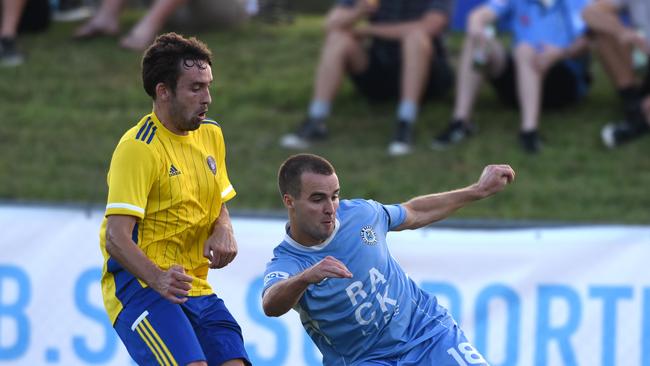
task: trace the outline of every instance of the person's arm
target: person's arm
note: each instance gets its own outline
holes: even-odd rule
[[[576,58],[586,54],[589,50],[589,44],[586,36],[577,37],[572,44],[565,48],[561,48],[551,45],[545,44],[540,52],[536,54],[534,62],[536,68],[540,73],[545,73],[556,63],[562,60]]]
[[[236,256],[238,251],[236,242],[228,210],[225,203],[222,206],[219,216],[215,222],[212,232],[204,244],[204,257],[210,261],[210,268],[222,268],[232,262]]]
[[[359,29],[358,33],[362,35],[394,40],[398,40],[417,30],[421,30],[432,37],[440,35],[447,26],[449,21],[448,17],[444,13],[437,11],[428,11],[422,18],[418,20],[394,23],[378,23],[370,24]]]
[[[486,40],[486,28],[494,23],[498,19],[498,14],[490,7],[486,5],[482,5],[473,10],[468,17],[467,26],[467,36],[475,40],[482,42]]]
[[[587,36],[583,35],[575,39],[573,43],[567,47],[564,51],[563,58],[567,59],[576,58],[584,55],[589,52],[589,42]]]
[[[186,274],[181,266],[175,265],[165,272],[161,269],[147,257],[132,239],[133,230],[137,220],[135,216],[121,215],[111,215],[107,217],[106,238],[106,251],[123,267],[129,272],[146,283],[150,287],[159,293],[165,298],[173,303],[179,304],[187,301],[187,296],[191,287],[192,277]]]
[[[408,229],[416,229],[448,217],[453,212],[469,203],[492,195],[502,190],[506,185],[514,180],[515,174],[510,165],[488,165],[484,169],[478,181],[470,186],[460,189],[442,193],[431,194],[423,196],[416,197],[402,204],[406,212],[406,217],[403,223],[393,230],[397,231]]]
[[[262,302],[263,310],[266,315],[275,317],[283,315],[294,307],[298,302],[309,285],[318,283],[327,278],[351,278],[352,275],[344,264],[332,256],[328,256],[313,266],[298,274],[285,280],[275,283],[264,292]]]
[[[366,18],[377,9],[377,2],[369,0],[359,0],[351,7],[340,5],[335,6],[328,14],[326,18],[325,25],[326,30],[329,31],[337,29],[350,29],[355,26],[358,21]]]

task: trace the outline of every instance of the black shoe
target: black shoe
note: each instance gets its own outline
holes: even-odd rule
[[[15,39],[7,38],[0,38],[0,66],[9,67],[19,66],[24,63],[24,57],[17,48]]]
[[[280,141],[280,145],[285,148],[292,149],[304,149],[309,147],[312,143],[325,140],[327,138],[328,132],[324,120],[320,120],[307,118],[297,129],[296,132],[284,135]]]
[[[396,125],[395,135],[388,147],[388,154],[391,156],[400,156],[408,154],[412,152],[412,146],[413,124],[405,121],[398,121]]]
[[[519,140],[522,147],[524,151],[531,154],[535,154],[539,152],[542,148],[542,143],[537,130],[531,130],[533,131],[523,132],[523,131],[519,133]]]
[[[601,137],[605,146],[611,149],[621,145],[622,144],[640,137],[650,132],[650,127],[647,123],[640,121],[635,122],[623,121],[624,122],[610,123],[604,126],[601,131]]]
[[[454,120],[447,126],[445,130],[432,140],[431,148],[435,150],[443,150],[454,144],[456,144],[473,135],[477,129],[475,125],[470,122],[465,123],[459,120]]]

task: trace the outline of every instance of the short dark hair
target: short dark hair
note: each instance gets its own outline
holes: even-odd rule
[[[301,175],[306,172],[330,176],[336,172],[332,164],[324,158],[318,155],[302,153],[291,156],[284,161],[278,171],[278,182],[280,193],[283,195],[288,193],[294,197],[299,197],[301,190]]]
[[[142,61],[142,78],[145,91],[155,100],[156,96],[155,86],[161,82],[167,85],[174,93],[181,71],[181,64],[188,66],[205,64],[212,65],[211,59],[212,55],[206,44],[193,37],[186,38],[176,33],[170,32],[157,37],[144,53]]]

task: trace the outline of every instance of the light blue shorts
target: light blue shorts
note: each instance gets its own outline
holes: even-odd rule
[[[446,331],[439,334],[420,343],[403,354],[393,358],[387,359],[367,360],[354,366],[468,366],[490,366],[487,362],[474,346],[469,343],[461,328],[454,321],[444,322],[449,324]]]

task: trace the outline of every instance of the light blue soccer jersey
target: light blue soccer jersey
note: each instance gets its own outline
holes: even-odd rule
[[[435,297],[421,290],[406,274],[389,252],[386,240],[386,233],[403,223],[407,212],[399,205],[385,205],[369,200],[342,200],[338,209],[335,229],[331,237],[316,247],[306,247],[297,243],[287,234],[283,242],[274,249],[274,257],[267,265],[264,280],[264,291],[279,281],[300,273],[329,255],[335,257],[345,264],[352,274],[352,278],[331,278],[309,286],[294,310],[299,312],[303,326],[324,356],[324,365],[351,365],[363,360],[395,358],[421,343],[447,330],[452,321],[443,307],[439,306]]]
[[[588,4],[590,0],[553,0],[547,5],[541,0],[487,0],[487,6],[495,12],[500,19],[506,20],[513,34],[515,46],[521,43],[528,43],[535,47],[541,47],[544,43],[561,48],[565,48],[572,44],[577,38],[585,33],[586,25],[581,16],[582,9]]]

